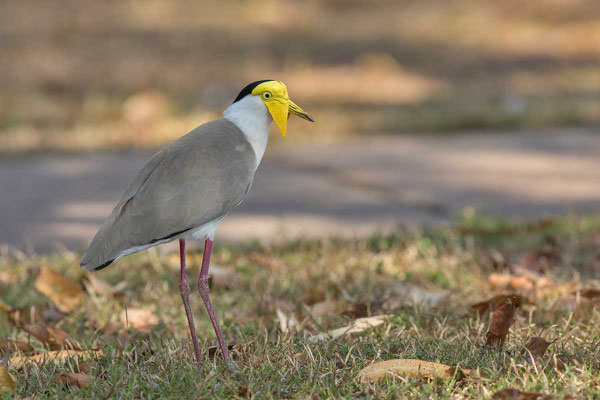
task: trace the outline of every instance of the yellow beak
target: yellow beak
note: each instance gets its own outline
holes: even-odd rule
[[[279,128],[283,137],[285,137],[287,128],[287,123],[290,113],[298,116],[309,121],[314,122],[313,118],[288,98],[279,97],[274,99],[266,104],[273,119]]]

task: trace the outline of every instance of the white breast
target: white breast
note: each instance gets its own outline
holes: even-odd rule
[[[229,106],[224,112],[224,117],[236,125],[244,134],[251,145],[255,153],[256,161],[255,169],[257,168],[264,154],[268,141],[269,131],[272,120],[272,118],[265,104],[259,96],[249,95]]]

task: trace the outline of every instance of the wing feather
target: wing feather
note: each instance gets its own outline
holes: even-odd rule
[[[187,230],[195,228],[225,215],[243,200],[254,177],[255,156],[251,146],[241,131],[232,123],[223,118],[203,125],[166,146],[154,155],[137,175],[92,241],[81,261],[82,268],[92,270],[111,262],[125,252],[135,249],[143,249],[173,237]]]

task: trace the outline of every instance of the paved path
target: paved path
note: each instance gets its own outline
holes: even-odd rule
[[[217,239],[236,240],[261,237],[270,240],[307,235],[360,235],[377,230],[391,229],[400,224],[415,225],[448,221],[465,207],[471,205],[484,212],[514,217],[536,218],[542,216],[572,212],[583,214],[600,212],[600,132],[577,130],[562,130],[527,134],[497,133],[426,136],[377,136],[352,139],[342,144],[326,146],[303,145],[282,147],[268,150],[247,200],[226,218],[217,232]],[[100,153],[81,155],[47,155],[24,158],[0,158],[0,241],[21,248],[44,252],[65,246],[76,251],[86,245],[106,217],[137,170],[143,166],[150,153]]]

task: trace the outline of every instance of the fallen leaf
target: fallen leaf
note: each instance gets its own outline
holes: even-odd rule
[[[491,398],[495,400],[550,400],[556,398],[552,396],[553,395],[531,392],[524,392],[519,390],[515,388],[505,388],[495,393]]]
[[[515,321],[516,308],[520,305],[520,299],[514,297],[511,302],[503,305],[493,312],[491,326],[486,336],[486,343],[489,345],[494,345],[500,347],[504,344],[510,327]]]
[[[584,298],[591,299],[593,299],[600,296],[600,289],[590,288],[586,289],[584,289],[580,291],[580,296]]]
[[[220,350],[219,346],[210,346],[208,350],[208,357],[210,360],[214,360],[217,354],[220,354]],[[227,347],[228,351],[232,354],[230,355],[233,359],[235,356],[241,348],[241,345],[237,344],[228,344]]]
[[[143,333],[150,333],[151,327],[158,324],[159,322],[158,318],[150,311],[142,309],[135,308],[131,308],[126,310],[121,313],[121,320],[127,328],[131,327]]]
[[[10,351],[13,350],[19,350],[25,353],[29,353],[33,351],[34,350],[32,346],[27,343],[19,341],[6,340],[1,342],[0,343],[0,349],[2,350],[6,350]]]
[[[0,365],[0,394],[7,392],[16,392],[16,381],[8,371],[7,367],[4,365]]]
[[[353,319],[362,318],[371,315],[380,313],[384,307],[384,303],[381,301],[362,301],[349,304],[347,309],[342,312],[342,315]],[[389,302],[385,303],[385,308],[390,310],[396,308],[393,300]]]
[[[298,325],[298,322],[293,313],[289,311],[289,315],[284,312],[280,307],[276,307],[276,314],[280,325],[280,329],[283,334],[288,333],[291,329],[293,327]]]
[[[238,396],[242,397],[243,398],[249,398],[253,397],[249,394],[248,386],[247,384],[243,384],[238,387]]]
[[[380,315],[376,316],[368,317],[364,318],[360,318],[356,320],[351,324],[347,326],[340,328],[335,329],[325,333],[314,335],[309,338],[310,341],[315,342],[324,340],[328,338],[334,339],[344,335],[354,333],[358,333],[366,330],[372,327],[375,327],[382,324],[387,321],[390,315]]]
[[[34,284],[37,290],[49,298],[57,307],[62,312],[68,313],[74,310],[83,298],[83,291],[77,286],[69,280],[52,269],[48,267],[43,267]]]
[[[38,310],[34,305],[30,307],[19,308],[11,309],[7,310],[7,315],[9,322],[18,327],[28,324],[30,324],[38,322],[42,319]]]
[[[439,363],[419,360],[417,359],[395,359],[375,363],[361,370],[358,375],[360,382],[376,382],[391,375],[406,375],[415,377],[434,378],[439,377],[449,379],[453,377],[459,372],[466,376],[475,376],[471,370],[461,369],[457,371],[456,367],[452,367]]]
[[[5,271],[0,271],[0,282],[9,284],[17,282],[19,279],[19,275],[17,272]]]
[[[566,368],[566,366],[571,360],[570,356],[562,355],[554,355],[553,359],[553,363],[554,367],[563,372]]]
[[[92,361],[86,360],[88,361],[84,361],[78,362],[75,366],[75,372],[77,372],[85,374],[89,374],[91,370],[94,363]]]
[[[27,357],[23,357],[17,356],[10,358],[10,364],[20,367],[27,363],[31,363],[40,364],[48,362],[63,362],[69,358],[77,358],[80,360],[85,360],[102,355],[102,350],[89,350],[85,351],[79,350],[61,350],[59,351],[53,351],[42,353]]]
[[[535,361],[539,360],[545,353],[548,347],[556,341],[548,342],[540,337],[533,337],[526,346],[526,349],[530,352],[533,357]]]
[[[83,282],[86,289],[90,294],[105,297],[109,297],[121,291],[126,287],[127,283],[123,281],[118,284],[114,286],[103,280],[99,278],[94,274],[89,273],[85,275]]]
[[[25,325],[23,329],[43,343],[48,345],[52,348],[56,349],[62,347],[67,339],[68,335],[65,331],[57,328],[47,327],[40,324],[34,325]]]
[[[342,308],[342,304],[338,301],[330,300],[326,300],[321,302],[315,303],[306,307],[306,309],[312,318],[316,319],[323,316],[334,315],[339,315]]]
[[[483,302],[481,302],[471,305],[472,310],[477,314],[482,315],[495,310],[501,306],[510,302],[514,299],[517,298],[520,304],[524,302],[524,298],[514,293],[510,294],[501,294],[494,297]]]
[[[325,301],[327,297],[331,297],[336,295],[339,291],[334,282],[327,278],[323,279],[320,279],[317,284],[311,286],[307,288],[303,295],[303,303],[310,306],[317,303]]]
[[[529,290],[533,290],[535,287],[535,283],[531,277],[523,276],[517,276],[506,274],[491,273],[488,278],[488,284],[492,290],[506,290],[508,289],[525,291]]]
[[[91,385],[91,381],[96,377],[83,373],[68,373],[59,375],[55,378],[55,383],[69,384],[75,386],[79,388],[85,387],[89,387]]]

